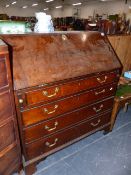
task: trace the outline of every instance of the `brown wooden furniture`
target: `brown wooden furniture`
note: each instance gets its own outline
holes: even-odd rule
[[[19,143],[19,140],[16,117],[16,113],[15,109],[13,92],[12,85],[12,80],[11,76],[9,58],[8,52],[8,48],[0,39],[0,175],[11,175],[13,172],[18,171],[21,163],[21,151]]]
[[[121,71],[121,65],[119,62],[106,37],[97,32],[76,32],[72,33],[34,34],[28,35],[2,35],[1,38],[9,44],[10,51],[12,51],[12,67],[14,88],[15,100],[20,131],[24,161],[24,166],[27,174],[31,174],[35,171],[37,162],[51,154],[99,130],[109,131],[111,123],[111,113],[113,105],[114,96],[116,91],[117,85]]]
[[[131,104],[131,92],[130,94],[126,94],[123,96],[119,97],[115,97],[114,99],[114,103],[111,119],[111,126],[110,130],[112,130],[115,123],[115,122],[117,115],[117,114],[121,107],[124,107],[125,110],[126,108],[125,113],[127,109],[127,105],[130,104]]]
[[[131,70],[131,35],[126,35],[122,34],[124,35],[108,35],[108,38],[112,46],[119,58],[123,66],[123,72]]]
[[[125,112],[127,111],[128,105],[130,105],[131,103],[131,83],[130,79],[128,79],[124,77],[120,77],[119,81],[119,85],[117,90],[116,95],[114,99],[114,103],[113,108],[111,119],[111,129],[109,130],[112,130],[114,126],[117,115],[117,114],[119,111],[121,107],[123,107]]]

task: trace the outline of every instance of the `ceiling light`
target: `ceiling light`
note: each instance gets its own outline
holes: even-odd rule
[[[38,4],[39,3],[36,3],[32,4],[32,6],[37,6]]]
[[[51,2],[55,0],[53,0],[46,0],[46,2]]]
[[[29,6],[24,6],[21,8],[25,8],[24,9],[28,7]]]
[[[62,6],[56,6],[58,7],[54,7],[56,8],[59,9],[57,8],[62,8]]]
[[[5,7],[8,8],[10,5],[7,4]]]
[[[12,5],[16,4],[17,2],[15,0],[13,3],[12,1]]]
[[[74,6],[81,5],[83,3],[73,3],[75,4],[71,4]]]
[[[45,8],[44,11],[49,10],[49,8]]]

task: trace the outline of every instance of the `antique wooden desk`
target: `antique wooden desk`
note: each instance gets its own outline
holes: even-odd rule
[[[111,115],[114,97],[121,72],[121,65],[116,56],[106,37],[97,32],[75,32],[71,33],[62,33],[19,35],[1,35],[1,39],[7,43],[9,48],[13,87],[13,91],[15,99],[15,104],[18,122],[23,158],[23,164],[27,174],[32,174],[36,170],[36,165],[40,160],[57,151],[99,130],[109,131],[111,123]]]

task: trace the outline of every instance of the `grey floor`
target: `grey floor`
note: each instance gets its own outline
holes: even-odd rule
[[[107,135],[103,135],[103,132],[98,132],[72,145],[50,156],[44,161],[38,164],[37,169],[38,169],[36,174],[35,172],[35,175],[131,175],[131,108],[130,106],[126,114],[121,110],[118,115],[116,123],[114,128],[112,132]]]

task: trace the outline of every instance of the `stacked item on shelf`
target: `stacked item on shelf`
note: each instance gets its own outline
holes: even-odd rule
[[[8,20],[9,18],[10,17],[6,14],[0,14],[0,20]]]
[[[54,17],[53,22],[55,29],[56,30],[64,31],[68,30],[72,30],[74,28],[72,26],[75,20],[75,18],[73,17],[66,17],[62,18],[55,18]]]

